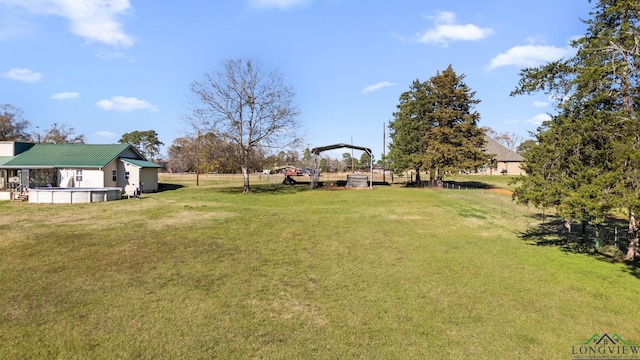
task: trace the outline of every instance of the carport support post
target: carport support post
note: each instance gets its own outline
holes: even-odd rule
[[[369,152],[370,162],[370,183],[369,188],[372,189],[373,189],[373,155],[372,153],[368,151]]]
[[[314,153],[314,173],[310,175],[311,181],[311,189],[315,189],[315,188],[319,187],[319,155],[318,153]]]

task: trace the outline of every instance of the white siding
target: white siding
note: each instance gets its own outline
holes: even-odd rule
[[[129,179],[124,181],[124,190],[128,195],[133,196],[139,187],[140,179],[140,168],[131,164],[124,162],[120,163],[123,164],[124,172],[129,172]],[[122,178],[124,179],[124,173]]]
[[[0,144],[0,156],[14,156],[14,142],[5,141],[1,141]]]
[[[66,187],[105,187],[104,182],[104,174],[102,170],[98,169],[59,169],[58,174],[58,178],[60,182],[57,186]],[[77,172],[78,170],[82,170],[82,178],[79,182],[77,178],[78,173]],[[69,182],[65,184],[65,179],[69,179]]]
[[[141,168],[140,180],[143,184],[143,192],[158,192],[158,168]]]
[[[119,161],[116,159],[117,160],[113,160],[103,168],[104,181],[105,187],[123,187],[119,185],[118,184],[118,180],[114,181],[113,182],[112,175],[113,170],[117,170],[117,175],[118,179],[121,175],[124,179],[124,175],[120,174],[120,171],[118,171],[118,165]]]

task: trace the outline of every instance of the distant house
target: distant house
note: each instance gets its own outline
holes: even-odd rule
[[[521,165],[524,159],[521,155],[507,148],[488,136],[485,136],[485,147],[483,150],[485,153],[494,155],[489,164],[487,164],[478,171],[481,173],[491,175],[523,175],[526,173],[522,170]]]
[[[129,144],[37,144],[7,141],[0,141],[0,192],[28,188],[43,187],[88,188],[121,187],[128,195],[134,195],[138,188],[144,192],[154,192],[158,190],[158,170],[161,166],[146,160],[136,148]],[[9,195],[4,196],[0,193],[0,199],[9,199]]]

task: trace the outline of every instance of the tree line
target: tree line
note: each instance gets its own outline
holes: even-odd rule
[[[67,124],[63,123],[62,124],[54,123],[47,129],[40,132],[38,126],[35,130],[31,130],[31,123],[23,117],[23,110],[10,104],[0,105],[0,141],[18,141],[38,143],[64,143],[71,144],[76,143],[81,144],[85,143],[86,139],[84,135],[76,134],[75,129]]]
[[[164,160],[167,171],[172,172],[207,173],[240,173],[242,170],[240,166],[240,150],[233,144],[218,138],[211,133],[185,136],[174,139],[172,143],[167,150],[167,156]],[[252,151],[247,164],[249,172],[274,171],[286,166],[292,166],[310,168],[314,168],[315,164],[311,152],[308,147],[300,151],[296,149],[280,150],[275,153],[269,154],[264,148],[258,147]],[[343,153],[341,159],[329,156],[320,156],[318,167],[322,173],[363,170],[368,172],[370,162],[368,154],[363,152],[359,158],[352,158],[350,153]]]
[[[133,144],[148,158],[163,163],[169,171],[210,172],[231,173],[242,172],[244,176],[243,192],[250,192],[248,173],[288,165],[312,167],[310,150],[305,148],[301,155],[295,150],[280,150],[300,148],[301,139],[298,133],[299,124],[297,118],[299,111],[293,101],[294,93],[279,71],[268,69],[255,59],[232,59],[223,62],[216,71],[204,74],[203,79],[192,83],[190,87],[192,98],[185,120],[191,130],[189,135],[176,138],[168,148],[166,159],[159,159],[159,149],[162,144],[153,130],[132,132],[123,135],[120,141]],[[474,98],[474,93],[463,82],[464,76],[458,76],[450,67],[425,82],[415,81],[410,91],[402,94],[394,120],[390,124],[392,142],[389,155],[378,160],[378,165],[386,168],[426,170],[439,180],[445,172],[461,169],[472,169],[483,164],[489,156],[480,150],[483,143],[484,130],[477,127],[479,115],[473,108],[479,101]],[[319,167],[322,172],[370,170],[370,159],[366,153],[355,159],[348,153],[342,153],[342,160],[325,156],[320,158]],[[73,128],[55,125],[46,135],[38,136],[37,142],[54,141],[49,134],[60,133],[54,142],[63,143],[84,143],[84,136],[73,137]],[[17,134],[29,124],[14,115],[12,123],[18,126],[13,131]],[[23,133],[13,138],[24,140],[35,140]]]
[[[86,144],[86,136],[82,134],[78,134],[73,127],[65,123],[52,123],[48,129],[41,130],[36,125],[35,130],[31,127],[30,122],[23,117],[23,111],[19,108],[10,104],[0,105],[0,141],[11,141],[50,144]],[[135,131],[123,134],[118,142],[121,143],[129,143],[133,145],[140,151],[142,155],[151,160],[158,159],[160,154],[160,148],[163,144],[158,138],[158,134],[153,130]]]

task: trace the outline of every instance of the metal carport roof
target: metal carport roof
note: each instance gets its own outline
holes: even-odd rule
[[[369,188],[372,189],[373,187],[373,156],[372,152],[370,148],[364,147],[348,144],[341,143],[314,148],[310,151],[315,155],[315,170],[313,175],[311,179],[311,187],[314,188],[318,186],[319,168],[319,163],[318,158],[320,153],[326,151],[342,148],[348,148],[357,150],[364,151],[369,155],[370,159],[370,171]]]
[[[357,150],[359,150],[367,152],[370,156],[372,159],[373,155],[372,152],[370,148],[341,143],[337,144],[320,147],[314,148],[311,151],[313,154],[318,155],[322,152],[341,148],[349,148]]]

